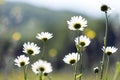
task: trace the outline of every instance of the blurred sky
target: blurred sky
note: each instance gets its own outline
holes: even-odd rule
[[[97,15],[101,15],[100,9],[99,8],[101,3],[108,3],[106,4],[110,5],[111,8],[113,8],[112,13],[113,14],[120,14],[120,9],[119,11],[120,7],[120,0],[7,0],[5,1],[10,1],[14,2],[18,1],[19,2],[23,2],[31,4],[36,6],[43,7],[55,10],[67,10],[77,12],[81,12],[88,15],[93,16],[100,17]]]

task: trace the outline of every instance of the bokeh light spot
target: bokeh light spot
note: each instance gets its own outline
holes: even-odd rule
[[[91,39],[95,38],[96,34],[95,31],[94,31],[90,29],[86,29],[85,32],[86,35]]]
[[[49,56],[52,57],[56,57],[57,53],[57,50],[55,49],[50,49],[49,52]]]
[[[22,35],[18,32],[14,32],[12,36],[12,38],[15,42],[16,41],[20,40],[21,36]]]

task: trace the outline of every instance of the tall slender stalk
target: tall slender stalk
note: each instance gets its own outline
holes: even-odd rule
[[[104,46],[106,49],[107,44],[107,40],[108,30],[108,21],[107,12],[105,12],[106,24],[105,34],[104,39]],[[100,80],[103,80],[103,76],[104,68],[104,63],[105,53],[103,51],[103,55],[101,63],[101,69]]]
[[[24,80],[27,80],[27,75],[26,68],[28,67],[24,66],[23,68],[24,74]]]
[[[96,80],[98,80],[98,73],[95,73],[95,76]]]
[[[82,74],[83,64],[83,52],[84,48],[79,46],[77,48],[78,55],[79,53],[80,55],[80,74]],[[78,44],[79,44],[80,39],[79,38],[80,34],[79,30],[77,33],[78,37]],[[79,79],[80,80],[82,79],[82,76],[80,76]]]
[[[43,59],[45,54],[45,42],[43,42],[43,50],[41,55],[41,59]]]
[[[39,75],[39,80],[42,80],[42,71]]]
[[[106,80],[107,80],[107,76],[109,65],[109,56],[107,56],[107,63],[106,67],[105,76]]]
[[[80,72],[82,75],[83,71],[83,55],[84,47],[81,47],[80,54]],[[78,79],[81,80],[82,80],[82,76]]]
[[[76,80],[77,72],[77,64],[76,62],[74,66],[73,64],[74,70],[74,80]]]

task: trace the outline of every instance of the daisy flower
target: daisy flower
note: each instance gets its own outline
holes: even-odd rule
[[[37,34],[36,38],[41,40],[45,42],[53,37],[53,34],[48,32],[42,32]]]
[[[71,53],[70,53],[63,58],[63,61],[68,64],[72,64],[72,65],[76,63],[80,60],[80,55],[77,53],[73,53],[75,52]]]
[[[29,64],[30,62],[29,61],[29,57],[27,57],[24,55],[20,55],[19,57],[18,55],[16,59],[15,57],[14,63],[15,61],[15,65],[18,65],[16,66],[21,67]]]
[[[72,19],[69,21],[67,21],[68,25],[68,28],[71,30],[78,30],[83,31],[86,26],[87,28],[87,20],[84,20],[86,19],[80,16],[74,16],[70,18]]]
[[[111,9],[110,1],[111,2],[110,0],[106,0],[102,1],[100,0],[99,3],[99,7],[102,12],[106,12],[111,13],[111,10],[113,10],[113,8]],[[108,4],[108,2],[109,2],[109,3]]]
[[[29,42],[25,43],[23,45],[23,52],[27,54],[32,55],[39,54],[40,52],[40,46],[39,48],[36,43],[35,45],[32,41],[31,43]]]
[[[93,68],[94,73],[99,73],[99,69],[100,68],[97,67]]]
[[[76,45],[80,46],[81,47],[85,47],[89,45],[91,41],[90,40],[88,37],[81,35],[80,37],[76,37],[74,41],[75,41]]]
[[[52,72],[52,68],[51,63],[50,63],[46,61],[44,61],[40,59],[40,60],[37,61],[31,65],[32,69],[32,71],[36,74],[38,74],[42,72],[42,73],[47,74],[51,72]]]
[[[110,55],[114,53],[119,49],[113,46],[112,47],[108,46],[108,47],[105,48],[104,46],[102,49],[104,52],[105,53],[108,55]]]

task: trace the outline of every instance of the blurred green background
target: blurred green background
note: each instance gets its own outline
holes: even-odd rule
[[[51,10],[44,8],[36,7],[25,3],[21,3],[15,2],[14,3],[10,2],[5,2],[4,0],[0,0],[0,70],[1,76],[6,75],[10,73],[14,73],[13,74],[17,71],[19,76],[19,69],[15,66],[13,61],[16,56],[23,54],[22,51],[23,47],[23,43],[28,42],[28,41],[33,42],[37,44],[41,47],[41,52],[42,50],[42,42],[39,40],[35,38],[36,34],[45,31],[52,33],[53,33],[54,37],[47,42],[46,45],[46,59],[53,64],[53,70],[54,68],[53,74],[57,72],[63,73],[67,73],[72,72],[71,67],[63,62],[62,60],[65,55],[71,52],[76,52],[76,50],[74,40],[76,36],[77,36],[75,31],[70,31],[68,28],[67,21],[73,16],[83,16],[88,22],[88,27],[80,34],[84,34],[88,36],[91,40],[91,44],[87,47],[85,52],[84,55],[84,70],[87,74],[91,72],[92,72],[94,66],[99,66],[102,54],[102,50],[101,49],[103,45],[103,41],[105,26],[105,20],[104,15],[100,18],[93,17],[80,13],[64,10]],[[108,45],[110,46],[114,46],[114,45],[119,48],[120,35],[119,37],[120,31],[119,14],[118,14],[111,16],[109,14],[109,22],[108,41]],[[115,66],[116,61],[120,61],[119,55],[120,56],[119,51],[118,49],[118,53],[111,56],[110,58],[111,64],[110,62],[111,71],[113,71]],[[39,59],[39,55],[32,58],[33,62]],[[0,80],[12,80],[4,77],[4,78]],[[67,75],[72,75],[72,73],[71,73]],[[17,79],[20,80],[22,79]],[[58,80],[60,79],[55,79]]]

